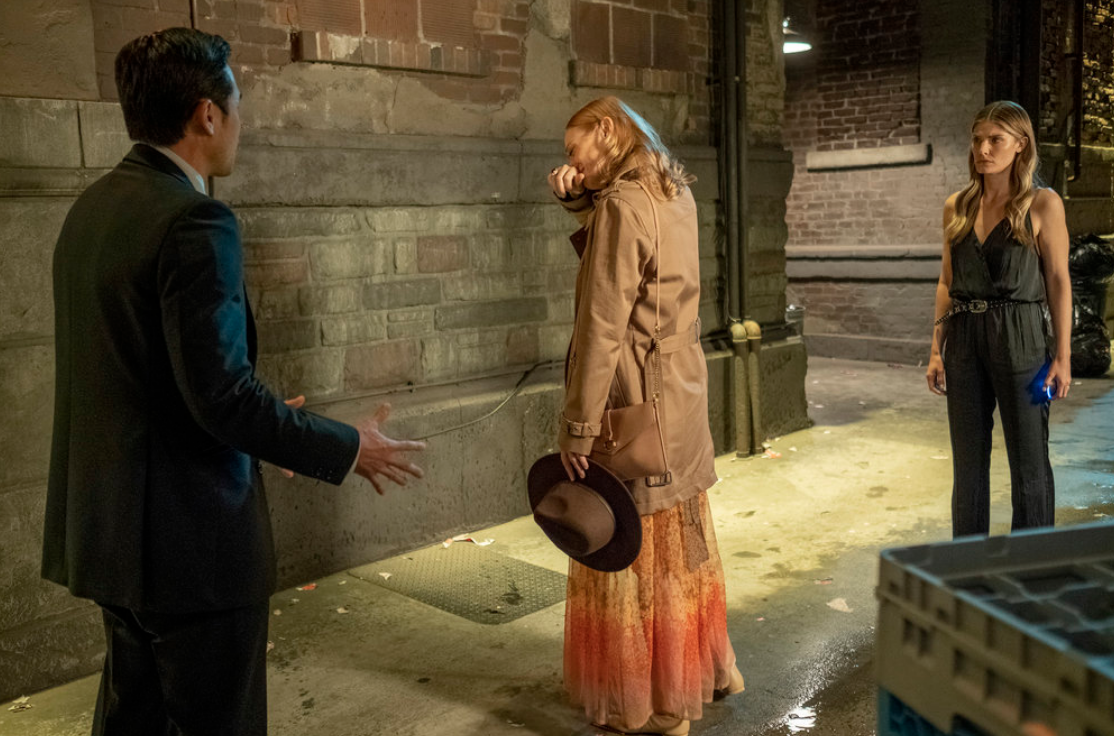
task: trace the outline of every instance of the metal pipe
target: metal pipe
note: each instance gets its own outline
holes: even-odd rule
[[[725,231],[726,271],[728,296],[725,313],[725,319],[729,325],[742,319],[740,284],[738,280],[739,206],[738,186],[739,172],[737,149],[738,141],[737,129],[738,113],[737,48],[733,34],[738,13],[737,0],[720,0],[721,20],[719,27],[721,44],[721,85],[722,107],[721,146],[722,193],[725,219]]]
[[[755,320],[745,320],[743,324],[747,341],[747,367],[748,387],[750,395],[749,407],[750,413],[750,455],[756,455],[762,453],[765,436],[762,429],[760,392],[761,370],[760,364],[762,331],[760,325]]]
[[[752,401],[754,394],[751,389],[749,343],[745,322],[737,321],[730,325],[733,351],[732,366],[734,409],[735,447],[737,456],[744,457],[753,455],[756,442],[753,423],[754,409]]]
[[[1084,88],[1083,79],[1084,71],[1085,29],[1086,9],[1085,0],[1076,0],[1075,4],[1074,31],[1075,35],[1074,50],[1073,109],[1073,124],[1074,144],[1072,148],[1072,173],[1068,178],[1068,182],[1077,180],[1081,174],[1082,162],[1082,145],[1084,121]]]
[[[736,114],[736,135],[738,141],[736,147],[738,179],[736,184],[739,210],[737,243],[738,253],[738,262],[739,318],[746,319],[749,315],[748,305],[749,299],[748,240],[749,191],[748,184],[748,156],[749,150],[747,116],[747,34],[746,9],[749,3],[740,4],[735,16],[736,68],[734,83],[737,88]]]
[[[746,73],[747,69],[746,48],[747,19],[746,4],[733,0],[721,0],[716,4],[720,14],[717,37],[721,42],[721,129],[721,194],[724,206],[727,291],[726,316],[734,347],[733,373],[735,445],[738,456],[746,456],[761,452],[762,442],[759,395],[760,381],[759,356],[761,331],[756,322],[747,321],[749,289],[747,248],[748,198],[748,143]]]

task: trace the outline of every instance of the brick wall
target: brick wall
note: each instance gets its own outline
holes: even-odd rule
[[[1083,144],[1107,147],[1114,146],[1114,0],[1089,0],[1085,3],[1084,46],[1084,115]],[[1075,61],[1066,58],[1065,50],[1075,46],[1073,23],[1069,5],[1053,0],[1043,0],[1042,9],[1044,22],[1041,55],[1041,105],[1039,138],[1044,142],[1066,142],[1070,135],[1071,103],[1074,93],[1071,87]]]
[[[627,0],[572,0],[572,46],[575,60],[571,66],[571,80],[577,84],[618,88],[635,88],[688,94],[693,97],[686,130],[691,133],[709,130],[710,103],[707,94],[707,79],[711,72],[710,57],[710,0]]]
[[[863,282],[811,280],[794,282],[790,288],[790,297],[795,303],[808,305],[806,317],[812,335],[849,335],[904,339],[911,337],[910,327],[924,334],[931,333],[933,317],[935,289],[934,283]],[[918,359],[926,359],[928,355],[922,354]]]
[[[917,362],[927,354],[934,291],[941,240],[941,216],[944,199],[967,182],[968,121],[984,103],[986,39],[982,24],[987,20],[959,0],[923,0],[919,4],[873,0],[856,6],[855,18],[825,10],[833,4],[819,0],[817,12],[825,30],[819,37],[821,45],[834,38],[838,54],[818,48],[813,59],[806,54],[790,60],[787,76],[785,137],[795,161],[794,183],[787,201],[789,298],[806,307],[805,327],[811,354]],[[916,136],[902,134],[884,139],[857,132],[854,147],[885,153],[885,146],[919,143],[932,151],[921,163],[809,169],[808,153],[834,148],[824,126],[828,104],[889,125],[906,111],[916,118]],[[836,72],[855,58],[855,82]],[[848,34],[857,23],[864,41],[856,44]],[[843,99],[831,100],[839,84],[844,85]],[[882,31],[903,28],[904,35]],[[888,23],[874,23],[887,13]]]
[[[920,54],[918,10],[916,4],[871,0],[855,7],[823,0],[817,6],[818,43],[812,53],[789,60],[785,98],[785,138],[796,159],[796,173],[785,216],[791,244],[824,245],[923,243],[934,241],[939,219],[933,206],[926,206],[922,171],[911,174],[909,168],[877,168],[867,171],[809,171],[804,162],[807,152],[920,143]]]
[[[945,196],[961,187],[966,177],[966,121],[981,106],[982,68],[972,66],[975,57],[964,48],[972,39],[947,27],[928,28],[935,57],[927,61],[921,58],[920,30],[910,34],[911,46],[902,53],[917,58],[914,77],[906,86],[859,99],[855,93],[847,92],[847,99],[833,104],[823,92],[831,58],[821,47],[815,60],[794,59],[788,70],[785,100],[785,140],[794,155],[796,169],[786,217],[791,245],[880,245],[936,243],[939,239],[940,209]],[[929,134],[913,140],[932,145],[932,162],[916,166],[852,168],[841,170],[808,170],[805,154],[830,148],[824,129],[825,108],[832,104],[855,105],[860,118],[876,116],[870,102],[876,98],[878,119],[889,120],[897,109],[918,110],[916,129]],[[940,90],[923,88],[922,73],[926,64],[934,70],[959,60],[968,66],[953,68],[953,82]],[[890,77],[893,64],[883,60],[878,67],[862,66],[854,73],[861,78]],[[869,4],[861,22],[872,28],[870,19],[893,4],[878,0]],[[926,117],[936,118],[929,131],[923,130],[921,109]],[[918,13],[915,4],[898,15],[904,20],[907,12]],[[916,90],[912,104],[907,89]],[[914,142],[904,137],[891,141]]]
[[[197,0],[196,27],[225,37],[233,45],[233,62],[265,75],[298,60],[371,67],[413,80],[442,99],[492,106],[521,98],[524,88],[526,36],[531,26],[531,5],[527,0]],[[570,33],[563,39],[574,51],[568,74],[573,85],[587,89],[633,90],[688,97],[681,133],[686,142],[710,142],[710,0],[639,0],[635,4],[597,0],[575,0]],[[189,4],[181,0],[91,0],[94,18],[97,79],[102,99],[116,99],[112,63],[119,46],[137,35],[168,26],[190,24]]]
[[[816,15],[819,43],[816,49],[815,88],[816,100],[815,121],[817,150],[837,150],[919,142],[920,128],[919,105],[919,24],[916,4],[903,0],[869,0],[857,3],[818,0]]]

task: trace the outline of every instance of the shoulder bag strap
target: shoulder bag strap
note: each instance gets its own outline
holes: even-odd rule
[[[646,194],[649,200],[654,222],[654,244],[656,265],[655,280],[655,314],[654,337],[650,355],[652,379],[651,398],[654,408],[662,454],[667,470],[669,466],[668,457],[661,420],[660,411],[661,405],[664,401],[664,388],[661,369],[660,278],[662,267],[660,248],[660,224],[658,214],[657,203],[653,195],[640,180],[639,185]]]

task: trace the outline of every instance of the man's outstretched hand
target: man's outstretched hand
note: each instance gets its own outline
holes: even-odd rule
[[[407,454],[424,450],[426,446],[425,442],[393,439],[383,434],[380,430],[389,417],[391,408],[389,404],[382,404],[369,419],[357,425],[360,438],[360,445],[355,472],[369,480],[379,494],[385,494],[381,479],[385,478],[401,486],[407,485],[407,475],[417,478],[424,477],[421,468],[409,461]]]

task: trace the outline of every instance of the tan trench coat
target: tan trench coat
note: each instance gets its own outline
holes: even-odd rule
[[[650,399],[643,369],[654,337],[656,288],[659,258],[655,253],[655,222],[649,194],[638,183],[621,179],[602,191],[563,204],[584,226],[572,239],[581,257],[576,286],[576,317],[566,365],[566,392],[558,442],[562,450],[589,455],[594,437],[599,436],[604,407],[618,408]],[[708,422],[707,368],[699,337],[698,307],[700,287],[697,210],[689,189],[670,201],[656,200],[660,232],[662,371],[664,402],[662,420],[672,484],[653,488],[640,480],[629,483],[640,514],[654,513],[691,498],[716,482],[713,445]]]

